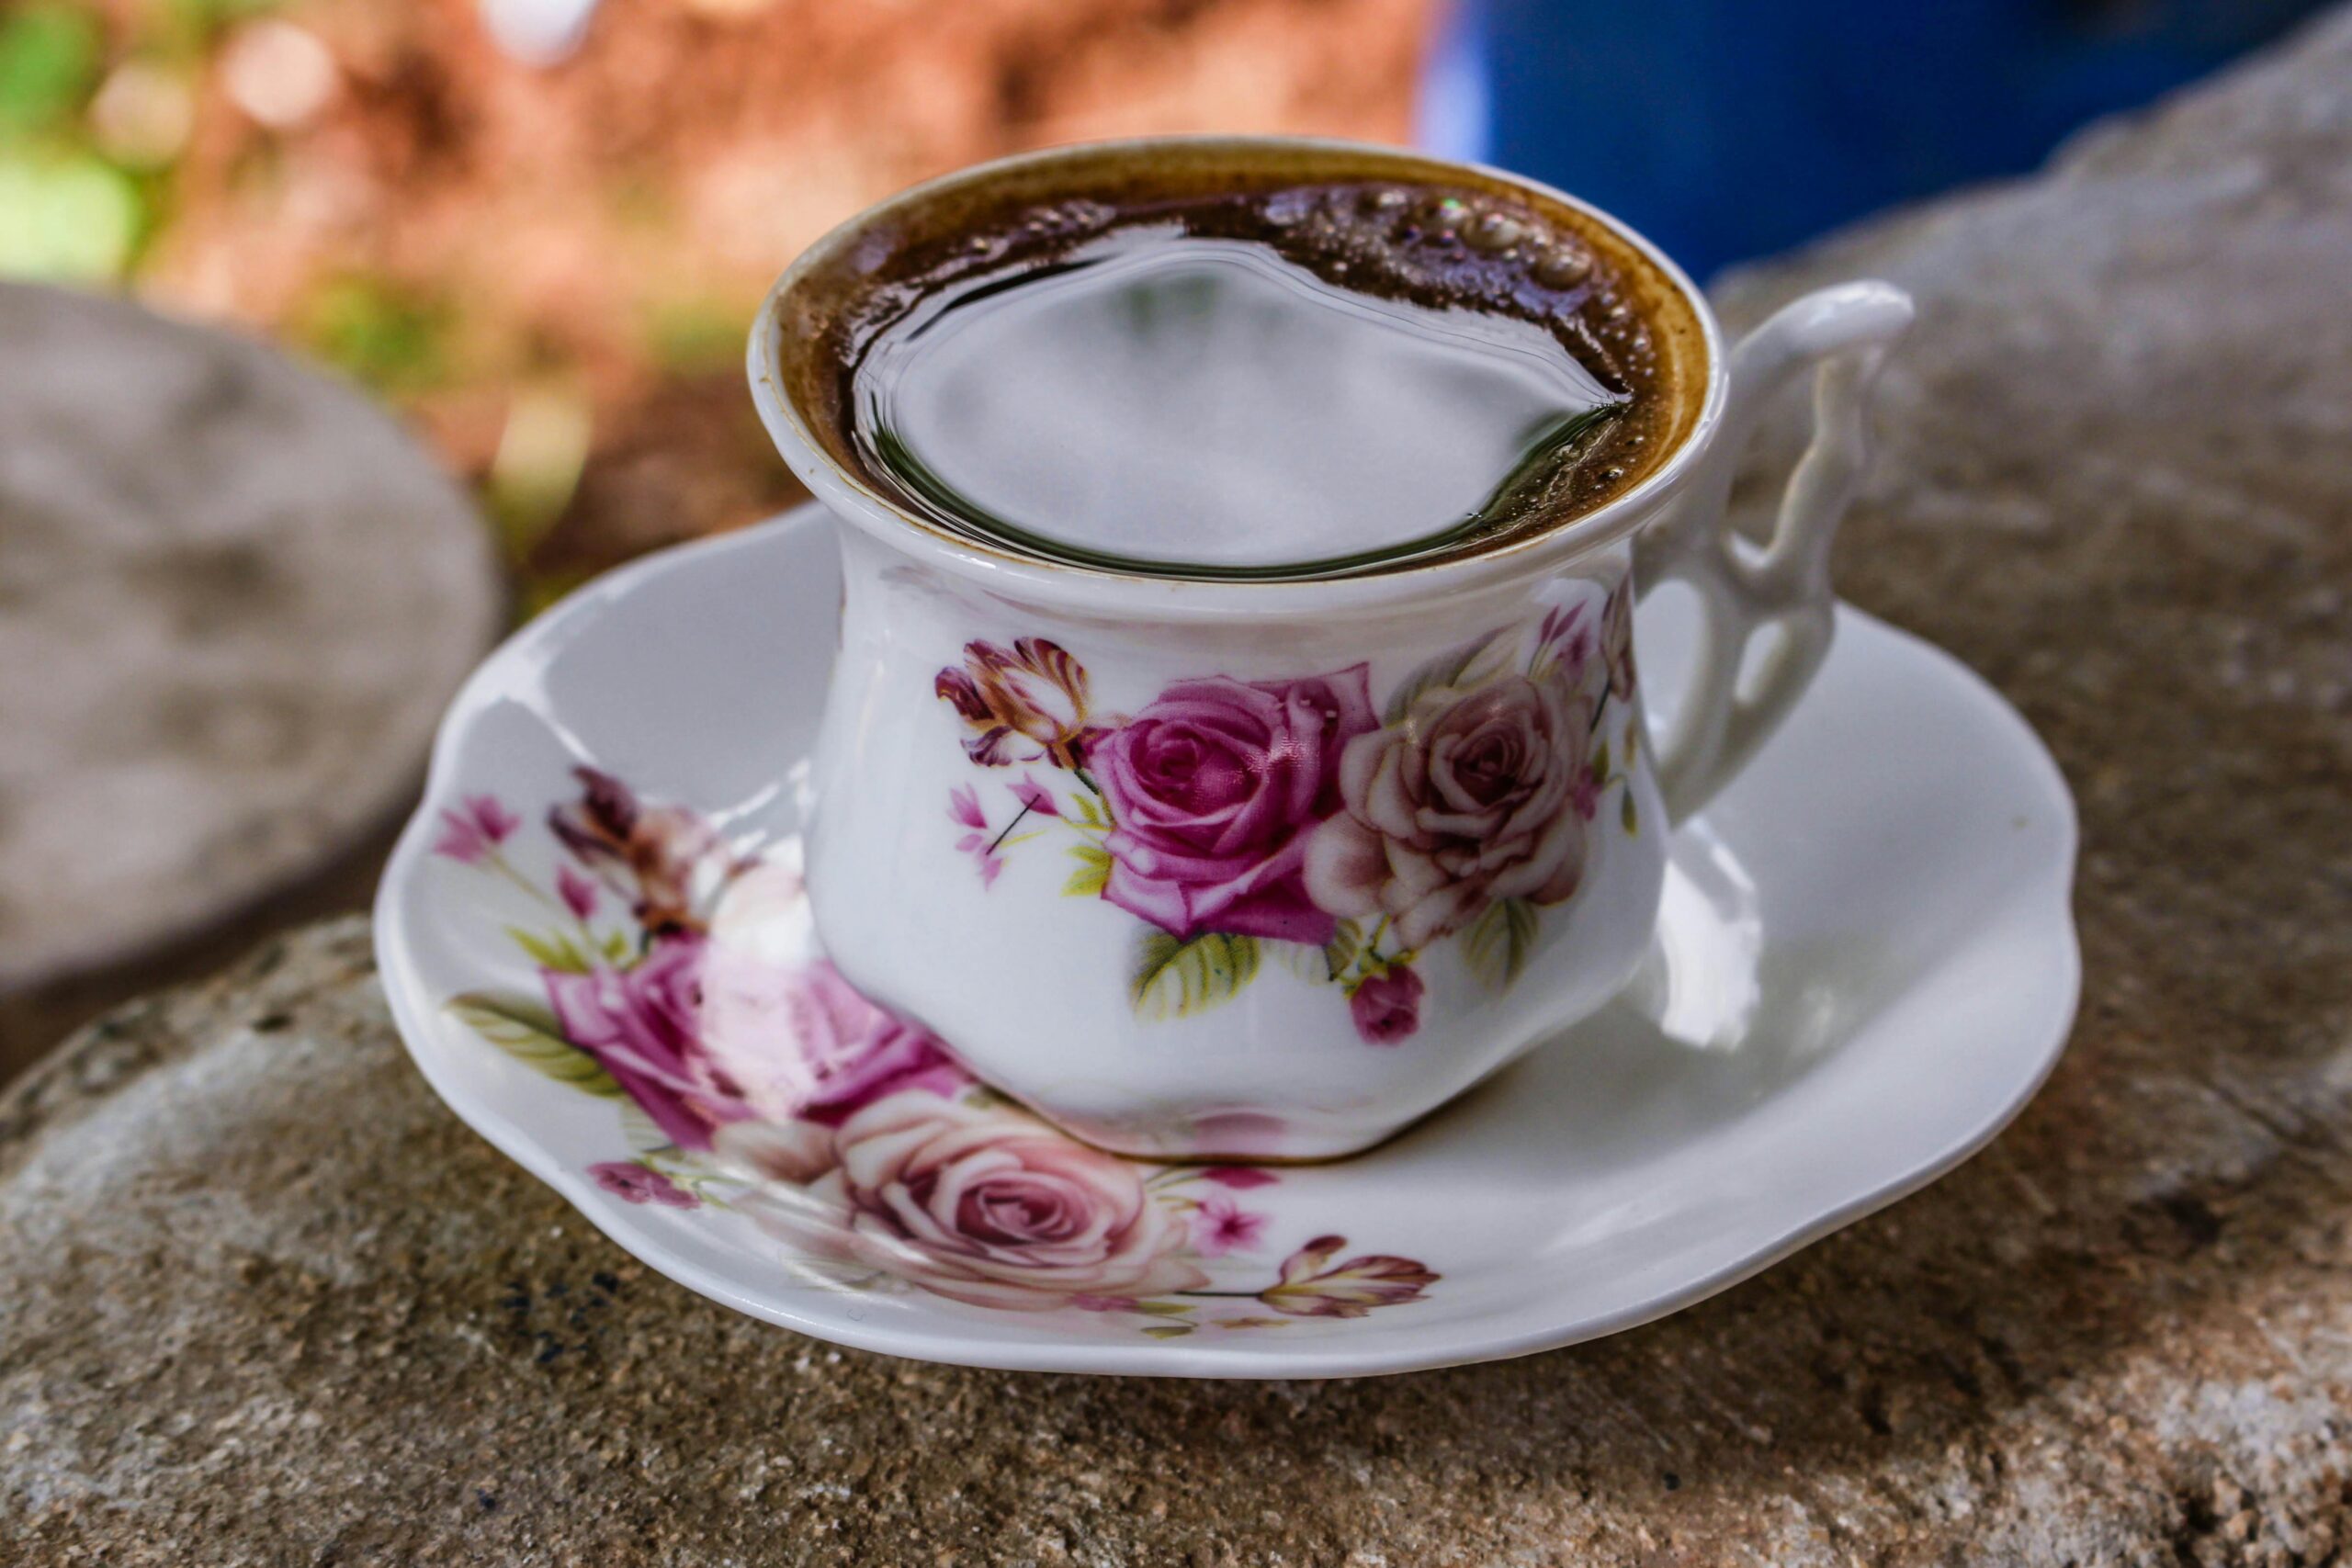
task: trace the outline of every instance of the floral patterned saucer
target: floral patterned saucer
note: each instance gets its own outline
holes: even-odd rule
[[[945,1043],[857,995],[816,948],[799,875],[807,767],[834,639],[839,573],[827,524],[811,509],[755,530],[663,553],[598,581],[515,636],[477,672],[443,725],[426,800],[396,851],[377,902],[378,956],[396,1021],[426,1078],[459,1115],[653,1269],[750,1314],[839,1343],[924,1359],[1027,1370],[1287,1378],[1391,1371],[1520,1354],[1616,1331],[1691,1303],[1936,1177],[1984,1144],[2026,1101],[2062,1050],[2075,1002],[2079,961],[2068,908],[2075,829],[2064,783],[2024,722],[1961,665],[1849,609],[1814,694],[1703,819],[1679,833],[1656,942],[1641,976],[1609,1009],[1371,1154],[1316,1167],[1152,1166],[1104,1155],[1057,1132],[972,1078]],[[1657,690],[1675,691],[1692,631],[1665,603],[1640,615],[1643,663]]]

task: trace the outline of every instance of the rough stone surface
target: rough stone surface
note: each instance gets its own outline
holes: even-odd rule
[[[1940,1184],[1714,1300],[1636,1333],[1519,1362],[1351,1383],[1180,1383],[989,1374],[839,1352],[728,1314],[639,1269],[435,1105],[391,1040],[356,922],[311,930],[209,986],[135,1005],[50,1059],[0,1116],[0,1539],[27,1561],[981,1563],[2333,1563],[2352,1539],[2352,20],[2342,17],[2283,52],[2145,120],[2086,141],[2045,178],[1905,216],[1725,288],[1741,320],[1813,280],[1877,271],[1919,291],[1922,327],[1888,386],[1888,466],[1842,552],[1852,596],[1953,649],[2014,696],[2051,741],[2082,798],[2087,994],[2075,1044],[2041,1098],[1991,1150]]]
[[[502,593],[482,524],[435,463],[360,396],[246,339],[174,323],[125,303],[19,284],[0,292],[0,1079],[74,1007],[120,998],[121,972],[199,941],[267,896],[320,877],[379,830],[417,784],[432,724],[498,626]]]

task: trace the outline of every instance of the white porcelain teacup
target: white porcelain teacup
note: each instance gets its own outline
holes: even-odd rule
[[[996,163],[918,187],[835,230],[784,274],[752,333],[749,369],[759,411],[787,461],[840,524],[846,604],[816,767],[808,882],[820,932],[837,966],[868,995],[929,1024],[991,1083],[1100,1146],[1158,1158],[1302,1159],[1370,1146],[1604,1003],[1629,980],[1652,941],[1670,831],[1741,769],[1819,668],[1832,631],[1827,548],[1864,465],[1863,403],[1880,357],[1912,315],[1900,290],[1870,281],[1824,289],[1783,309],[1726,355],[1707,302],[1674,265],[1632,231],[1564,195],[1516,178],[1365,146],[1268,139],[1172,139],[1078,147]],[[865,476],[838,430],[818,346],[896,243],[949,231],[972,200],[1008,185],[1035,196],[1149,187],[1163,170],[1224,168],[1483,188],[1600,229],[1657,296],[1648,302],[1693,391],[1670,448],[1637,485],[1600,507],[1497,548],[1311,581],[1215,581],[1076,567],[966,536],[894,502]],[[1816,367],[1815,430],[1763,546],[1734,539],[1724,520],[1732,468],[1769,392]],[[1634,595],[1669,579],[1695,588],[1706,612],[1696,671],[1661,742],[1648,739],[1630,639]],[[1217,758],[1216,798],[1170,790],[1171,766]],[[1466,797],[1457,772],[1469,748],[1486,771]]]

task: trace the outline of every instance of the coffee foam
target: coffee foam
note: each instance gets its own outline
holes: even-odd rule
[[[1599,382],[1625,396],[1628,414],[1602,461],[1566,470],[1568,488],[1527,495],[1462,550],[1478,549],[1574,517],[1634,487],[1676,448],[1699,416],[1709,378],[1704,333],[1681,290],[1623,236],[1581,209],[1497,176],[1379,150],[1306,143],[1184,141],[1079,149],[1002,164],[919,188],[829,236],[800,265],[780,302],[775,328],[786,389],[831,460],[902,508],[915,510],[858,452],[848,386],[876,339],[938,290],[1002,275],[1015,278],[1127,225],[1178,222],[1194,235],[1247,239],[1351,291],[1438,308],[1468,309],[1542,325]]]

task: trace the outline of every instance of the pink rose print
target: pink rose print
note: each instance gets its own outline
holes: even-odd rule
[[[801,971],[792,1010],[795,1037],[813,1076],[810,1093],[795,1110],[800,1117],[832,1123],[886,1094],[916,1088],[944,1096],[969,1086],[972,1080],[932,1032],[870,1001],[844,979],[830,961],[821,960]]]
[[[948,1093],[970,1081],[933,1036],[865,999],[825,960],[796,968],[737,946],[721,936],[684,934],[657,941],[646,957],[626,970],[601,966],[583,974],[543,969],[541,979],[565,1040],[594,1057],[681,1149],[707,1149],[716,1130],[748,1118],[838,1120],[875,1098],[910,1086]],[[764,867],[750,880],[775,874],[798,884],[786,873]]]
[[[700,1206],[701,1199],[665,1174],[637,1162],[604,1162],[587,1167],[588,1173],[601,1189],[632,1204],[650,1204],[680,1209],[693,1209]]]
[[[1081,1145],[1021,1111],[907,1090],[865,1105],[831,1131],[829,1168],[786,1193],[763,1189],[738,1202],[770,1234],[814,1255],[865,1264],[944,1296],[979,1306],[1038,1312],[1068,1305],[1073,1297],[1136,1299],[1204,1287],[1209,1279],[1184,1257],[1189,1228],[1147,1192],[1136,1167]]]
[[[1419,975],[1409,966],[1399,964],[1363,981],[1350,997],[1351,1017],[1361,1037],[1371,1045],[1396,1045],[1418,1032],[1419,1005],[1426,987]]]
[[[477,794],[464,797],[460,806],[441,810],[442,831],[434,847],[434,852],[466,864],[480,864],[520,826],[520,819],[508,811],[493,795]]]
[[[1381,1255],[1360,1256],[1334,1265],[1330,1260],[1348,1245],[1341,1235],[1325,1235],[1312,1240],[1282,1264],[1280,1282],[1259,1294],[1260,1302],[1290,1316],[1363,1317],[1374,1308],[1419,1300],[1441,1277],[1414,1259]]]
[[[701,1024],[705,938],[690,933],[659,941],[643,959],[626,971],[602,967],[584,973],[543,969],[541,981],[565,1040],[595,1058],[673,1143],[685,1149],[707,1149],[713,1128],[749,1115],[738,1087],[704,1047]]]
[[[492,1044],[575,1089],[620,1090],[638,1103],[672,1147],[584,1168],[601,1190],[629,1205],[741,1213],[803,1258],[885,1275],[970,1306],[1024,1312],[1067,1309],[1112,1320],[1107,1328],[1160,1338],[1363,1315],[1378,1306],[1416,1300],[1437,1275],[1413,1260],[1374,1254],[1334,1263],[1340,1240],[1324,1236],[1284,1261],[1273,1284],[1247,1261],[1273,1221],[1236,1196],[1276,1185],[1276,1172],[1236,1164],[1195,1168],[1136,1165],[1093,1149],[983,1089],[933,1034],[861,995],[828,961],[779,962],[776,933],[804,919],[805,885],[789,862],[732,857],[703,819],[677,807],[647,807],[616,780],[584,773],[585,798],[548,814],[548,829],[596,876],[560,864],[545,902],[585,926],[610,888],[627,894],[636,928],[613,945],[564,933],[514,935],[537,964],[548,1007],[481,992],[449,999]],[[1272,703],[1309,751],[1367,723],[1358,671],[1353,693],[1323,681],[1249,690]],[[521,823],[490,796],[470,796],[442,823],[458,858],[511,883],[523,880],[499,849]],[[1045,814],[1089,835],[1109,835],[1102,798],[1091,790],[1058,801],[1027,775],[1009,786],[1027,815]],[[1238,1111],[1201,1122],[1219,1145],[1238,1151],[1280,1147],[1280,1120]],[[1375,956],[1355,987],[1409,1014],[1410,970]],[[1328,811],[1340,809],[1329,760],[1294,754],[1279,761],[1329,790]],[[951,791],[949,816],[974,834],[988,831],[977,790]],[[1229,1258],[1253,1277],[1216,1281],[1202,1265]],[[550,1037],[604,1069],[584,1075]],[[1233,1312],[1248,1302],[1281,1316]]]
[[[1440,684],[1415,696],[1401,721],[1351,741],[1340,766],[1344,811],[1318,828],[1306,848],[1305,883],[1317,903],[1341,915],[1390,919],[1396,941],[1409,952],[1463,929],[1500,897],[1553,905],[1573,896],[1581,881],[1586,853],[1586,817],[1578,807],[1579,783],[1587,773],[1596,701],[1562,665],[1535,677],[1507,671],[1467,688]]]
[[[781,966],[763,955],[716,939],[707,946],[704,976],[703,1048],[715,1064],[713,1077],[731,1087],[739,1103],[762,1120],[778,1122],[797,1118],[831,1125],[883,1095],[917,1087],[941,1095],[956,1092],[972,1082],[933,1034],[865,998],[825,959],[802,966]]]
[[[1207,931],[1320,944],[1332,939],[1335,915],[1310,897],[1304,874],[1307,830],[1337,808],[1342,749],[1376,729],[1364,665],[1329,674],[1286,682],[1247,682],[1220,677],[1177,682],[1130,720],[1090,746],[1087,758],[1115,824],[1102,844],[1112,862],[1102,897],[1184,941]]]
[[[592,1055],[680,1148],[707,1149],[716,1129],[752,1117],[836,1122],[868,1101],[905,1088],[949,1093],[971,1081],[933,1036],[864,998],[827,961],[791,970],[695,935],[667,939],[630,969],[543,970],[541,979],[565,1040]]]
[[[1532,626],[1498,626],[1407,674],[1376,716],[1366,664],[1299,679],[1248,682],[1221,674],[1175,682],[1131,718],[1087,716],[1085,671],[1063,648],[1041,639],[967,644],[965,666],[941,671],[935,686],[981,734],[966,750],[984,764],[1043,759],[1072,775],[1061,793],[1031,773],[1008,784],[1018,808],[996,829],[970,784],[951,792],[950,813],[988,887],[1013,845],[1040,835],[1060,836],[1076,864],[1062,886],[1065,896],[1101,898],[1152,928],[1130,947],[1129,998],[1140,1016],[1181,1018],[1226,1002],[1253,983],[1266,956],[1307,982],[1339,987],[1365,1042],[1391,1045],[1417,1034],[1428,991],[1416,962],[1430,944],[1460,935],[1472,974],[1491,989],[1510,987],[1533,951],[1539,909],[1571,899],[1585,883],[1589,830],[1605,794],[1630,777],[1631,743],[1619,757],[1596,741],[1608,702],[1632,694],[1630,580],[1605,598],[1547,606]],[[1219,1139],[1238,1158],[1280,1145],[1278,1128],[1270,1137]],[[1266,955],[1261,939],[1323,951]],[[1619,815],[1629,836],[1638,830],[1630,792]]]
[[[1057,644],[1043,638],[1023,637],[1009,649],[979,639],[965,645],[963,666],[942,669],[934,681],[934,694],[950,703],[976,734],[964,743],[971,761],[989,766],[1042,760],[1064,769],[1079,766],[1085,735],[1089,682],[1081,665]]]
[[[1267,1215],[1241,1211],[1231,1198],[1217,1193],[1201,1201],[1193,1217],[1193,1249],[1204,1258],[1216,1258],[1254,1247],[1268,1221]]]

